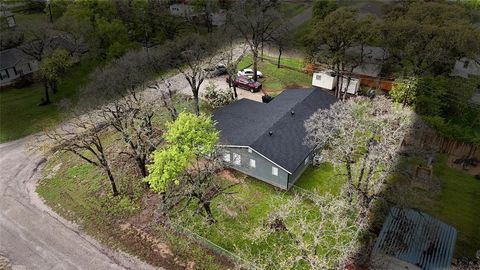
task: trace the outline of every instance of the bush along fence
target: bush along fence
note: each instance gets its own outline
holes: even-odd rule
[[[248,269],[254,269],[254,270],[258,269],[253,263],[242,258],[236,254],[230,251],[225,249],[202,236],[186,228],[181,225],[174,222],[174,221],[170,220],[167,225],[175,232],[184,236],[205,248],[213,252],[218,255],[225,257],[234,263],[248,267]]]

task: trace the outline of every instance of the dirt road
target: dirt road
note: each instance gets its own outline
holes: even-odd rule
[[[35,191],[36,182],[45,159],[38,155],[29,153],[26,149],[27,141],[33,137],[28,137],[16,141],[0,144],[0,260],[8,259],[10,264],[0,264],[0,268],[10,266],[15,269],[156,269],[124,253],[111,251],[80,231],[75,225],[63,219],[53,212],[44,204]]]

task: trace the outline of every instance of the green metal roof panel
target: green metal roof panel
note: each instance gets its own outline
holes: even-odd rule
[[[455,228],[436,219],[427,214],[415,210],[392,207],[390,212],[384,223],[373,250],[373,253],[379,253],[388,255],[417,266],[426,270],[433,270],[450,269],[451,259],[453,257],[457,233]]]

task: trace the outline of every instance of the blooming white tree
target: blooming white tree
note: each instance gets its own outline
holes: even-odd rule
[[[337,102],[328,109],[319,110],[305,122],[307,133],[306,143],[315,147],[318,153],[322,153],[323,159],[345,170],[347,179],[347,187],[346,192],[348,200],[351,202],[356,199],[364,212],[368,211],[374,200],[378,199],[390,174],[395,167],[403,139],[412,127],[413,113],[408,109],[392,103],[386,97],[378,97],[372,100],[359,97],[350,99],[345,102]]]
[[[311,194],[302,193],[286,199],[269,216],[262,226],[257,229],[254,234],[247,236],[252,243],[245,248],[237,250],[238,255],[247,261],[238,268],[245,269],[344,269],[350,262],[359,245],[359,237],[363,229],[362,225],[357,222],[359,213],[355,207],[351,207],[347,201],[329,194],[318,196]]]

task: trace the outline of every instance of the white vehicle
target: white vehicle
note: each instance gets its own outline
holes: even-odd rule
[[[250,78],[253,78],[253,73],[254,75],[253,69],[248,68],[238,71],[237,75],[240,76],[246,76]],[[263,74],[259,71],[257,69],[257,77],[262,78],[263,76]]]

